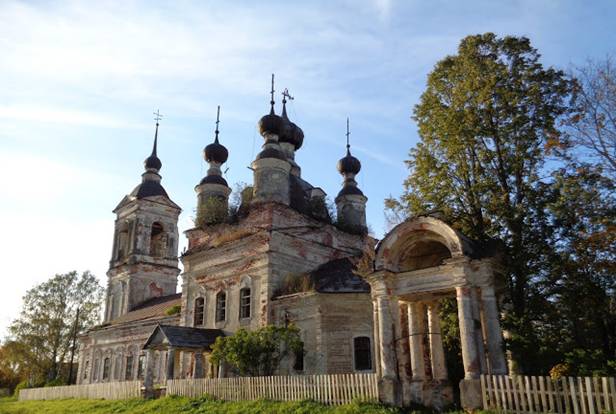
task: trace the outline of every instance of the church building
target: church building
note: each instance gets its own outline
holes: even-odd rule
[[[421,403],[440,407],[452,400],[452,386],[448,379],[440,333],[439,300],[456,297],[465,377],[460,386],[463,395],[475,395],[480,373],[506,373],[494,286],[498,265],[492,251],[470,240],[439,219],[430,215],[411,218],[394,228],[379,243],[367,234],[365,197],[354,178],[361,170],[361,162],[351,154],[347,131],[347,150],[336,166],[344,181],[335,199],[335,214],[328,207],[324,190],[304,180],[294,154],[302,148],[304,132],[288,118],[286,106],[288,94],[284,92],[280,116],[275,111],[273,76],[270,109],[257,123],[265,143],[251,165],[254,183],[238,193],[239,205],[229,205],[231,190],[220,169],[230,156],[219,135],[218,118],[213,141],[202,152],[210,169],[195,187],[197,212],[194,227],[185,231],[189,247],[178,257],[178,220],[181,210],[161,184],[161,161],[157,155],[158,119],[151,156],[147,157],[141,183],[113,209],[116,216],[103,323],[80,336],[78,384],[144,379],[147,370],[151,382],[162,384],[170,378],[226,377],[236,375],[229,367],[212,365],[208,357],[216,337],[231,335],[240,328],[253,329],[269,325],[293,324],[300,329],[304,350],[281,363],[278,375],[299,375],[377,372],[381,400],[395,404]],[[175,290],[181,277],[181,293]]]

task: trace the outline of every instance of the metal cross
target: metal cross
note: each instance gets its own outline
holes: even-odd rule
[[[274,74],[272,74],[271,83],[271,100],[270,102],[273,107],[274,103],[274,91],[275,93],[274,86]]]
[[[153,113],[155,116],[154,120],[158,123],[158,121],[160,121],[162,119],[163,115],[161,114],[160,113],[158,108],[157,111]]]
[[[283,99],[284,99],[288,98],[290,100],[294,100],[294,97],[290,95],[287,88],[286,87],[282,93]]]
[[[220,109],[220,105],[218,105],[217,108],[217,117],[216,122],[215,137],[216,141],[218,141],[219,127],[219,121]]]
[[[347,117],[347,133],[346,131],[347,149],[351,148],[350,147],[349,140],[350,133],[349,124],[349,117]]]

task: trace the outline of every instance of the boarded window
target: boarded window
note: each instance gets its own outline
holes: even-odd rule
[[[372,370],[372,362],[370,342],[370,338],[365,336],[354,338],[354,358],[355,370]]]
[[[226,293],[224,292],[219,292],[216,297],[216,322],[224,321],[226,318]]]
[[[133,378],[133,367],[134,359],[132,355],[130,355],[126,357],[126,363],[125,380],[132,380]]]
[[[203,325],[204,321],[204,308],[205,302],[203,297],[200,297],[195,300],[194,307],[194,326],[199,326]]]
[[[246,318],[250,318],[251,314],[251,289],[247,288],[240,289],[240,319]]]
[[[108,358],[104,358],[103,365],[103,380],[107,380],[109,379],[111,363],[110,358],[106,357]]]

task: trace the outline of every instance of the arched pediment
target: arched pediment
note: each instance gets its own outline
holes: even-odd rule
[[[376,270],[406,271],[438,266],[444,260],[454,257],[472,256],[472,246],[469,240],[442,220],[428,216],[419,216],[410,219],[394,227],[379,243],[376,250],[375,265]]]

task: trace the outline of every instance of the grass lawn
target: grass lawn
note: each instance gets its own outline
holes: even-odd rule
[[[100,414],[123,413],[148,414],[159,413],[170,414],[174,413],[191,414],[203,413],[212,414],[224,413],[229,414],[259,414],[266,413],[289,414],[405,414],[413,411],[399,409],[376,404],[356,403],[334,407],[324,405],[310,401],[292,402],[280,402],[264,400],[237,402],[227,402],[203,398],[199,399],[191,399],[180,397],[167,397],[155,400],[145,400],[137,399],[117,401],[97,400],[77,400],[31,401],[19,402],[12,398],[6,398],[0,399],[0,413],[5,414]]]

